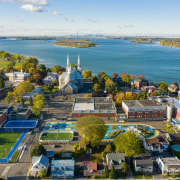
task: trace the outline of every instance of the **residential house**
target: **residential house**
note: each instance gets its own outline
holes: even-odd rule
[[[18,72],[6,73],[5,75],[9,77],[9,81],[17,83],[18,82],[26,81],[28,78],[29,76],[30,78],[30,74],[28,73],[26,73],[21,70],[22,71]]]
[[[58,79],[58,73],[54,73],[48,72],[46,77],[43,79],[43,83],[46,84],[50,85],[51,83],[55,83]]]
[[[141,90],[144,90],[148,93],[153,93],[155,91],[159,91],[159,89],[154,86],[145,86],[141,87]]]
[[[120,171],[122,163],[125,162],[125,157],[124,153],[107,153],[106,158],[107,166],[108,164],[108,168],[110,171],[113,164],[115,170],[118,171]]]
[[[33,99],[36,95],[45,93],[41,90],[40,89],[39,87],[35,87],[33,91],[31,92],[27,92],[21,97],[26,100],[30,100],[32,98]]]
[[[168,91],[172,93],[177,93],[179,89],[177,82],[175,82],[171,84],[168,86]]]
[[[158,157],[156,160],[157,163],[162,173],[162,174],[166,174],[168,171],[170,175],[171,174],[172,174],[180,172],[180,160],[176,157],[172,157],[172,156],[170,157]]]
[[[141,89],[141,87],[146,86],[148,86],[148,81],[146,80],[140,79],[136,79],[138,80],[134,80],[134,84],[136,88]]]
[[[150,175],[153,171],[153,161],[151,157],[149,156],[144,156],[142,157],[136,157],[134,161],[134,165],[135,169],[136,172],[140,172],[145,173],[143,174],[150,173]]]
[[[45,169],[46,173],[47,173],[49,165],[49,159],[43,155],[39,156],[33,156],[32,159],[32,166],[30,172],[31,176],[36,177],[40,176],[39,175],[39,172],[41,168]]]
[[[144,139],[143,141],[143,145],[145,149],[146,150],[153,151],[157,151],[161,153],[164,151],[168,151],[167,150],[169,143],[166,139],[161,137],[159,140],[159,138],[149,139]]]
[[[73,178],[74,176],[75,160],[73,159],[69,160],[52,160],[51,167],[51,177],[54,178]]]
[[[97,170],[97,162],[84,162],[83,168],[83,172],[84,176],[90,176],[94,175],[95,172],[96,174]]]

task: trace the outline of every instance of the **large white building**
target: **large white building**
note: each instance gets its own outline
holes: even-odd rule
[[[172,174],[180,172],[180,160],[176,157],[158,157],[156,160],[157,163],[162,173],[162,174],[166,174],[168,171],[170,175],[171,174]]]
[[[80,58],[78,54],[78,61],[77,70],[74,66],[74,68],[71,67],[69,59],[69,54],[67,57],[67,63],[66,72],[63,72],[59,77],[59,88],[60,92],[66,94],[70,94],[77,93],[79,89],[82,89],[83,87],[83,78],[82,74],[81,70],[82,71],[80,63]]]
[[[21,68],[21,71],[19,72],[6,73],[5,75],[8,77],[9,77],[9,81],[14,82],[21,82],[27,80],[28,77],[30,77],[30,74],[28,73],[23,72]]]

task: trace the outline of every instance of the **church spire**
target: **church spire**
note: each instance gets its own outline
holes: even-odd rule
[[[67,64],[66,71],[69,72],[71,68],[69,60],[69,54],[67,54]]]
[[[81,68],[80,61],[80,57],[78,53],[78,64],[77,69],[81,74]]]

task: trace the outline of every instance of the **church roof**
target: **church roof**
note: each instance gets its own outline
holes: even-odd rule
[[[70,72],[63,72],[59,77],[59,79],[64,79],[66,81],[71,81],[77,79],[83,79],[83,76],[77,71],[72,71]]]

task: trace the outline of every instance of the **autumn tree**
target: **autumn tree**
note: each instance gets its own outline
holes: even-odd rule
[[[133,133],[135,132],[129,131],[128,131],[124,133],[119,135],[119,136],[114,139],[114,144],[116,148],[116,152],[124,152],[125,154],[125,156],[127,156],[131,157],[138,154],[142,153],[142,144],[138,136]]]
[[[99,82],[99,81],[96,75],[95,74],[92,78],[92,84],[100,83]]]
[[[106,72],[99,72],[98,77],[101,78],[105,73]]]
[[[31,106],[31,109],[33,113],[37,116],[38,116],[43,108],[44,108],[45,98],[44,96],[40,94],[41,95],[37,95],[37,96],[33,98],[33,106]]]
[[[125,84],[130,84],[130,76],[128,74],[124,74],[122,77],[122,82]]]
[[[97,90],[101,89],[101,85],[97,83],[93,85],[93,91],[97,91]]]
[[[35,144],[37,145],[34,145],[30,151],[30,155],[31,157],[34,156],[46,155],[46,150],[43,145]]]
[[[113,73],[112,76],[112,78],[117,78],[118,77],[118,73]]]
[[[158,85],[158,87],[162,92],[167,93],[168,91],[168,84],[167,84],[164,82],[159,82]]]
[[[57,65],[53,66],[53,68],[51,70],[51,72],[55,73],[59,73],[61,71],[65,71],[65,68],[59,65]]]
[[[139,75],[138,75],[137,79],[145,80],[144,76],[141,74]]]
[[[109,93],[116,94],[119,90],[119,85],[118,84],[113,82],[113,83],[110,84],[105,87],[105,90]]]
[[[91,78],[92,76],[92,72],[89,70],[85,70],[85,72],[84,70],[82,74],[84,79]]]
[[[103,120],[99,117],[93,116],[88,116],[90,115],[79,118],[76,124],[76,128],[80,135],[81,135],[82,143],[87,144],[85,145],[89,144],[93,147],[95,147],[101,144],[101,142],[105,135],[108,129],[108,126],[106,126]]]

